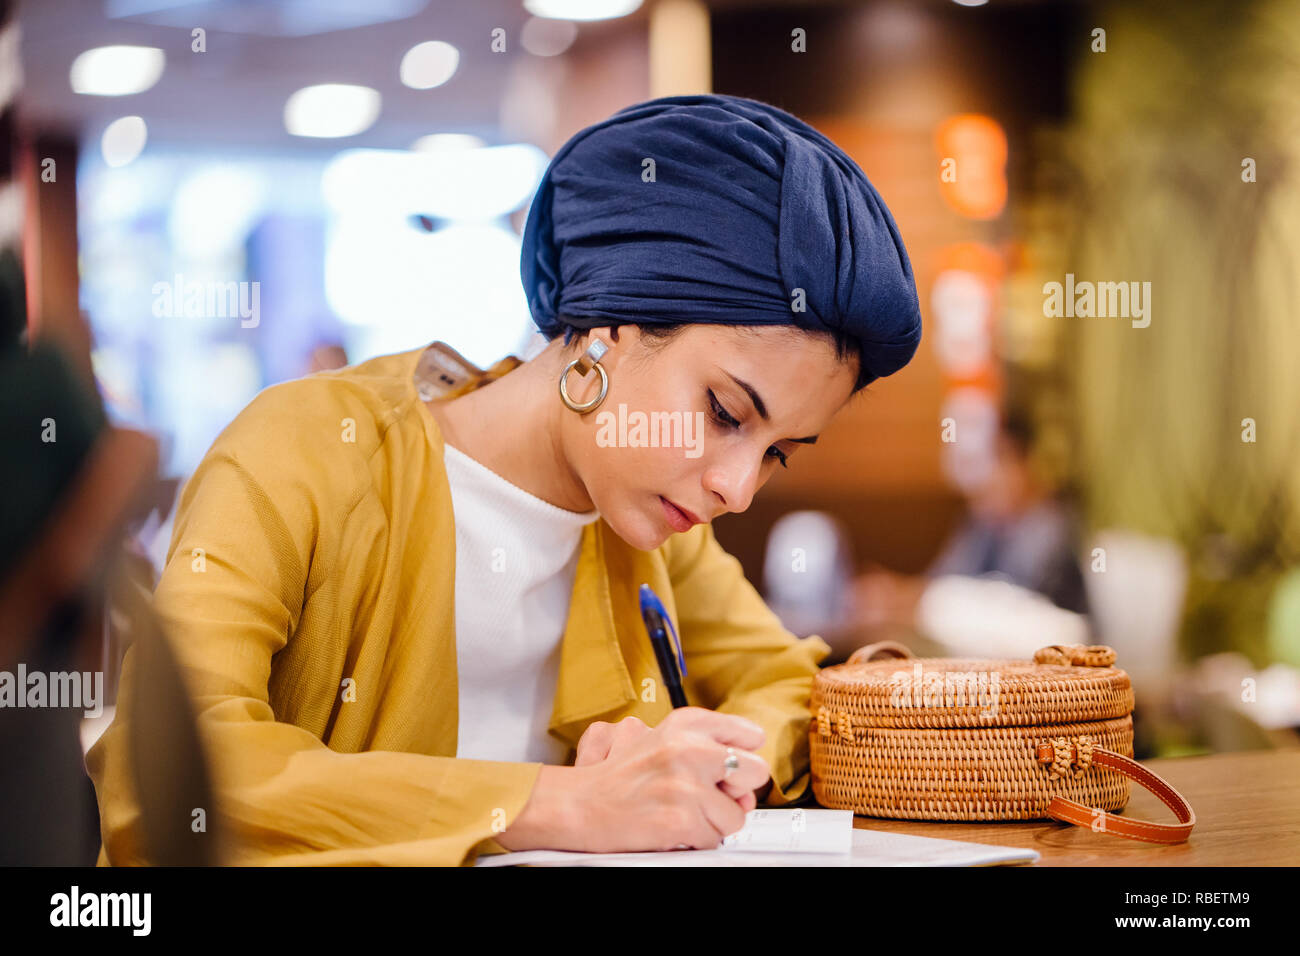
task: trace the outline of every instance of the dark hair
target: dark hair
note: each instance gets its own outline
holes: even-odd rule
[[[726,327],[749,331],[759,328],[779,328],[830,339],[834,345],[837,359],[843,361],[851,357],[857,357],[859,365],[858,375],[852,393],[857,393],[874,379],[864,368],[861,345],[858,340],[839,331],[816,331],[796,326],[783,325],[777,326],[737,325],[725,322]],[[654,323],[636,324],[641,336],[654,342],[657,348],[665,345],[686,328],[693,325],[711,324],[685,322],[681,323]],[[584,334],[587,329],[565,324],[564,329],[564,345],[568,346],[575,335]],[[618,342],[618,325],[612,325],[611,334],[614,341]]]

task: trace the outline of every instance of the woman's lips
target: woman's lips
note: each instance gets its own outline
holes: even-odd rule
[[[671,527],[678,532],[688,531],[693,526],[702,522],[694,514],[674,504],[660,495],[660,499],[666,519]]]

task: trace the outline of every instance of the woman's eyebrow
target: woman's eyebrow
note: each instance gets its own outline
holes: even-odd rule
[[[728,377],[748,394],[757,412],[764,421],[770,420],[766,407],[761,397],[751,385],[724,370]],[[792,442],[811,445],[816,443],[818,436],[814,435],[808,437],[787,439]]]

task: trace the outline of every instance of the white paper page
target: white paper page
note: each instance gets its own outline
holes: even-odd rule
[[[1038,861],[1040,855],[1037,851],[1023,848],[917,836],[866,829],[854,829],[853,834],[853,857],[865,860],[851,865],[882,866],[974,866]]]
[[[756,809],[748,813],[743,829],[725,837],[719,850],[742,852],[835,853],[846,854],[851,853],[852,844],[853,814],[850,810],[796,809]]]
[[[852,814],[848,811],[805,810],[805,828],[796,840],[791,840],[796,810],[755,810],[736,837],[751,829],[756,836],[712,850],[698,850],[601,854],[565,851],[538,850],[482,856],[476,860],[475,866],[539,865],[544,866],[843,866],[862,867],[885,866],[973,866],[1037,861],[1040,854],[1028,849],[906,835],[873,830],[851,829]],[[841,815],[848,816],[849,853],[808,849],[808,844],[832,839],[821,835],[839,830]],[[803,848],[791,851],[771,848],[780,845],[789,846],[791,842],[804,844]],[[814,820],[820,814],[832,814],[831,819]],[[759,813],[768,815],[754,823],[752,816]]]

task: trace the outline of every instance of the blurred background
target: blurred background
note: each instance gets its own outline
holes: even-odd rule
[[[719,0],[35,0],[2,4],[0,93],[7,174],[0,186],[1,236],[21,265],[22,335],[57,345],[115,424],[155,435],[164,482],[135,533],[139,553],[161,566],[175,492],[219,431],[264,386],[441,339],[480,365],[537,348],[519,278],[519,237],[531,197],[550,157],[577,130],[650,97],[706,91],[750,96],[789,110],[829,135],[860,163],[894,212],[915,266],[926,332],[918,356],[902,373],[873,385],[788,472],[780,471],[745,514],[719,519],[715,532],[794,632],[825,636],[839,660],[869,641],[899,638],[920,654],[1027,657],[1047,643],[1109,643],[1137,684],[1137,757],[1297,745],[1300,705],[1300,296],[1300,0],[1105,3],[1044,0],[765,3]],[[1052,308],[1048,284],[1113,283],[1134,294],[1121,315]],[[120,639],[109,620],[100,638],[110,669]]]

